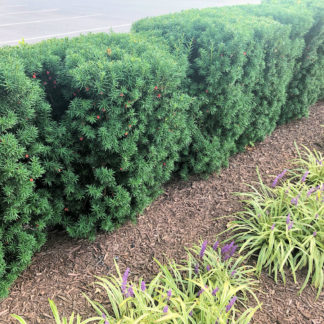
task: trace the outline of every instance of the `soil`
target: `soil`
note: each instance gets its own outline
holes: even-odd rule
[[[266,183],[270,184],[283,169],[291,167],[291,159],[298,157],[294,144],[303,144],[311,148],[320,149],[323,142],[324,102],[319,102],[310,109],[309,118],[304,118],[279,127],[262,142],[232,157],[227,168],[222,170],[220,174],[212,174],[207,181],[195,177],[187,181],[175,181],[165,185],[165,192],[139,216],[137,224],[128,223],[112,233],[100,233],[93,243],[86,240],[72,240],[64,232],[56,231],[50,232],[48,240],[39,253],[34,255],[31,265],[20,276],[12,287],[9,297],[0,302],[0,323],[18,323],[10,318],[10,313],[22,315],[28,323],[54,323],[47,298],[53,299],[62,315],[68,316],[74,311],[87,318],[95,314],[82,295],[82,291],[91,298],[106,303],[105,296],[93,287],[94,275],[103,276],[114,272],[114,259],[118,264],[123,272],[127,266],[131,268],[131,280],[143,277],[147,281],[159,270],[153,259],[165,262],[170,258],[180,261],[185,257],[185,247],[189,247],[206,238],[210,243],[214,242],[217,235],[225,229],[230,218],[219,218],[243,209],[238,197],[233,196],[233,192],[248,190],[245,184],[257,181],[256,167],[258,166],[261,174]],[[306,274],[299,273],[298,284],[294,284],[292,278],[288,276],[286,286],[281,282],[276,283],[265,272],[261,275],[258,296],[263,303],[262,309],[256,313],[253,323],[301,323],[324,324],[324,291],[316,301],[316,290],[309,284],[300,297],[298,291]]]

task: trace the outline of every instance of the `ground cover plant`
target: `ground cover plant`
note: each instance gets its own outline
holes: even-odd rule
[[[285,122],[296,116],[285,110],[287,99],[293,91],[290,86],[294,81],[307,97],[311,93],[313,97],[304,101],[306,105],[320,96],[322,75],[318,71],[323,71],[322,7],[315,2],[308,2],[303,8],[305,17],[295,29],[295,23],[300,17],[289,4],[271,5],[274,12],[282,10],[282,14],[257,15],[241,8],[196,10],[139,21],[130,34],[92,34],[71,39],[51,40],[32,45],[22,43],[16,47],[8,47],[0,49],[0,116],[1,120],[0,165],[1,188],[0,201],[0,297],[6,296],[10,284],[29,263],[33,254],[46,241],[46,231],[55,226],[60,226],[72,237],[94,238],[98,230],[112,231],[129,219],[135,221],[138,214],[162,192],[162,186],[176,172],[185,177],[192,173],[208,174],[227,164],[229,156],[271,133],[281,120]],[[311,60],[304,59],[306,44],[312,56]],[[295,71],[303,70],[302,76]]]
[[[271,187],[264,184],[261,178],[257,186],[250,186],[252,192],[239,194],[244,198],[245,209],[236,215],[236,220],[232,222],[230,227],[234,234],[233,238],[240,244],[240,252],[246,253],[246,258],[256,257],[256,273],[260,274],[262,269],[266,267],[277,283],[280,274],[284,282],[287,269],[291,272],[295,282],[297,281],[296,272],[304,268],[308,271],[306,277],[301,287],[301,293],[309,281],[318,289],[317,298],[323,289],[324,279],[323,271],[324,261],[324,186],[323,157],[320,152],[305,149],[297,161],[299,168],[292,171],[283,170],[274,180]]]
[[[99,316],[82,321],[81,317],[77,318],[77,323],[86,323],[94,321],[98,323],[202,323],[215,323],[249,323],[254,313],[260,306],[254,292],[256,283],[253,277],[254,269],[242,263],[243,257],[233,258],[237,246],[232,242],[228,244],[222,244],[218,241],[211,245],[205,240],[200,246],[194,246],[187,254],[187,259],[179,265],[171,261],[169,265],[163,265],[158,262],[161,271],[147,284],[142,278],[137,284],[128,280],[130,272],[129,267],[122,275],[116,263],[117,276],[98,277],[97,285],[106,291],[109,304],[109,310],[97,302],[91,300],[85,296]],[[68,319],[61,318],[53,301],[49,301],[57,324],[66,323]],[[248,297],[253,297],[258,305],[253,308],[247,306]],[[13,315],[22,324],[26,323],[21,316]],[[74,323],[74,314],[69,318],[69,323]]]

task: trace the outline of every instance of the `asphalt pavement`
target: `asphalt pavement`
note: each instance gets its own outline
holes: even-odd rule
[[[116,32],[125,32],[129,31],[132,23],[138,19],[150,16],[156,16],[192,8],[201,8],[250,3],[259,3],[259,0],[164,0],[160,1],[144,0],[35,0],[0,0],[0,46],[9,45],[15,45],[23,39],[28,43],[34,43],[49,38],[58,37],[70,37],[91,32],[108,32],[112,30]]]

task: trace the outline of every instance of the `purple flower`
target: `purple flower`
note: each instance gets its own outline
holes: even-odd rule
[[[163,313],[167,313],[168,311],[168,305],[166,305],[165,307],[164,305],[163,312]]]
[[[313,186],[307,193],[307,197],[309,197],[315,190],[315,189]]]
[[[195,266],[194,272],[196,273],[194,274],[198,274],[199,272],[199,266],[198,262]]]
[[[271,227],[271,230],[274,230],[275,226],[275,223],[273,223]]]
[[[109,324],[109,322],[106,318],[106,316],[103,312],[102,314],[102,318],[106,320],[105,321],[104,324]]]
[[[212,294],[214,297],[219,290],[219,288],[217,287],[212,291]]]
[[[219,241],[216,241],[213,246],[213,250],[215,250],[216,251],[219,245]]]
[[[316,160],[316,162],[320,165],[322,165],[322,161],[320,160]]]
[[[309,173],[309,171],[306,171],[303,176],[301,180],[301,183],[305,182],[306,179]]]
[[[122,278],[122,284],[121,289],[123,294],[124,294],[126,290],[127,280],[129,275],[130,269],[131,268],[127,268]]]
[[[286,224],[289,224],[290,222],[290,213],[289,213],[286,218]]]
[[[167,299],[169,300],[171,298],[172,294],[172,290],[170,288],[167,292]]]
[[[292,198],[291,200],[291,204],[292,204],[296,206],[298,205],[298,197],[299,199],[298,195],[296,198]]]
[[[146,286],[145,281],[142,281],[141,284],[141,289],[143,293],[146,289]]]
[[[316,214],[315,217],[315,219],[318,219],[319,215],[320,214]]]
[[[315,230],[313,233],[314,238],[317,234],[317,232]]]
[[[193,312],[192,309],[189,313],[190,316],[193,316]]]
[[[234,245],[234,241],[233,240],[230,244],[226,244],[221,250],[221,252],[223,256],[224,261],[228,259],[233,256],[237,248],[237,247],[238,246]]]
[[[197,297],[199,297],[205,290],[203,287],[197,294]],[[207,284],[206,286],[205,284],[205,288],[208,288]]]
[[[278,175],[277,176],[273,182],[272,185],[273,188],[276,187],[278,180],[282,178],[284,176],[287,171],[287,169],[284,169],[283,172]]]
[[[236,270],[234,270],[231,272],[231,276],[234,276],[236,274]]]
[[[200,254],[199,254],[201,258],[203,258],[205,251],[207,247],[208,242],[207,241],[206,239],[202,244],[200,252]]]
[[[293,226],[293,221],[291,221],[288,226],[288,230],[290,230]]]
[[[211,268],[210,265],[207,265],[206,270],[209,272]]]
[[[134,297],[134,292],[132,287],[131,285],[128,289],[128,294],[130,297]]]
[[[237,299],[237,298],[235,295],[230,301],[228,305],[226,307],[226,312],[229,312],[232,307]]]

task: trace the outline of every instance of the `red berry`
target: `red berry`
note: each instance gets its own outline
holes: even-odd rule
[[[133,126],[130,124],[127,126],[130,128]]]
[[[46,71],[46,74],[49,75],[50,73],[50,71]]]
[[[120,171],[124,170],[122,169],[124,168],[120,168]]]
[[[166,164],[167,163],[163,162],[163,166],[166,166]]]
[[[100,119],[100,116],[98,115],[95,117],[98,119]]]
[[[120,97],[123,97],[125,95],[122,93],[120,93]]]
[[[58,82],[55,80],[54,79],[53,84],[56,84]]]
[[[64,212],[65,210],[66,212],[70,210],[68,208],[64,208]]]
[[[105,112],[107,110],[104,108],[102,108],[102,111]]]
[[[247,52],[243,52],[244,55],[247,55]]]
[[[80,141],[83,141],[84,138],[82,137],[80,137]]]
[[[33,182],[33,180],[34,179],[30,178],[30,182]]]
[[[84,89],[87,91],[89,91],[89,88],[87,87]]]
[[[29,158],[29,155],[27,154],[24,156],[27,158]]]
[[[46,80],[45,82],[43,82],[44,85],[48,85],[47,84]]]
[[[157,98],[161,98],[161,94],[159,94],[158,93]]]
[[[128,134],[128,132],[124,132],[126,133],[123,135],[127,136]]]
[[[36,78],[36,74],[34,73],[32,77],[35,79]]]
[[[59,169],[58,168],[58,172],[61,172],[63,170]]]
[[[155,85],[154,90],[158,90],[158,87],[156,86]]]
[[[208,90],[206,88],[205,92],[208,93]]]

